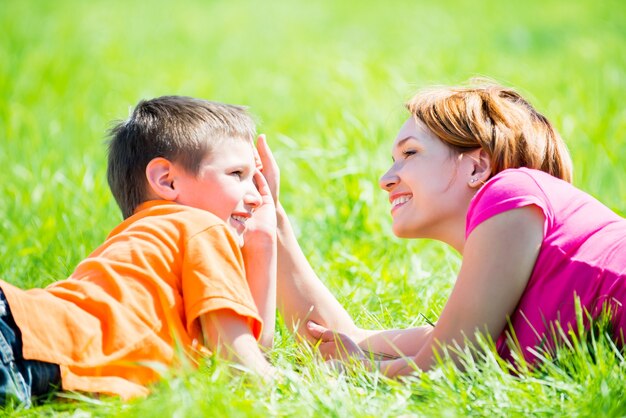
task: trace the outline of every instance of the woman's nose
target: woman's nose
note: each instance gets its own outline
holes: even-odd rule
[[[379,186],[384,190],[389,191],[398,183],[399,179],[394,170],[392,166],[379,180]]]

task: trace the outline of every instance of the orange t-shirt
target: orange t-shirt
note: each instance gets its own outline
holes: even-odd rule
[[[63,389],[116,394],[126,398],[148,394],[146,385],[159,379],[161,371],[180,364],[181,350],[191,356],[198,340],[202,341],[199,316],[211,311],[229,309],[247,319],[252,333],[258,339],[261,332],[262,322],[248,287],[240,249],[223,222],[209,212],[164,201],[150,201],[141,205],[133,215],[115,228],[102,245],[80,263],[69,278],[52,284],[44,289],[21,290],[5,282],[0,281],[16,323],[22,334],[24,358],[60,364]]]

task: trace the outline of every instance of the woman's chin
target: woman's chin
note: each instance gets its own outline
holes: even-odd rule
[[[401,225],[393,223],[392,227],[392,231],[393,233],[396,237],[405,239],[420,238],[419,234],[415,231],[415,230],[404,227]]]
[[[395,236],[399,238],[407,238],[406,234],[405,236],[406,231],[400,226],[393,224],[392,227],[392,231]]]

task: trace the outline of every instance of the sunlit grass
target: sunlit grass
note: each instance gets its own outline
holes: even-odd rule
[[[250,106],[278,159],[283,175],[282,200],[318,273],[361,325],[372,327],[411,326],[437,319],[459,266],[458,254],[443,245],[427,241],[409,242],[392,237],[389,226],[388,205],[376,182],[390,162],[389,144],[406,115],[401,104],[417,89],[433,83],[458,84],[480,74],[517,87],[558,126],[574,158],[576,185],[597,197],[622,215],[626,215],[626,178],[622,160],[626,152],[626,32],[623,21],[626,10],[623,1],[575,1],[479,2],[463,1],[418,2],[406,0],[388,2],[276,1],[181,2],[3,0],[0,8],[0,160],[4,181],[0,182],[0,277],[24,287],[41,286],[68,276],[78,262],[92,251],[122,218],[105,185],[104,135],[112,120],[124,118],[138,99],[166,94],[183,94]],[[327,369],[305,348],[300,347],[280,323],[276,349],[269,355],[284,372],[279,381],[269,386],[211,359],[197,371],[168,379],[154,388],[152,397],[128,403],[106,398],[56,399],[31,411],[3,411],[20,415],[54,414],[108,416],[467,416],[626,415],[623,385],[626,375],[623,358],[602,338],[593,354],[575,347],[563,350],[562,361],[548,362],[542,371],[510,375],[488,350],[484,358],[470,359],[463,374],[449,364],[404,382],[390,381],[374,374],[340,375]]]

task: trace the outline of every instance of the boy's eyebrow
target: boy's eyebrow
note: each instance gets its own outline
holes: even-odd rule
[[[255,164],[245,163],[240,163],[238,164],[233,164],[228,168],[232,169],[236,169],[249,171],[253,171],[257,169],[257,167]]]

